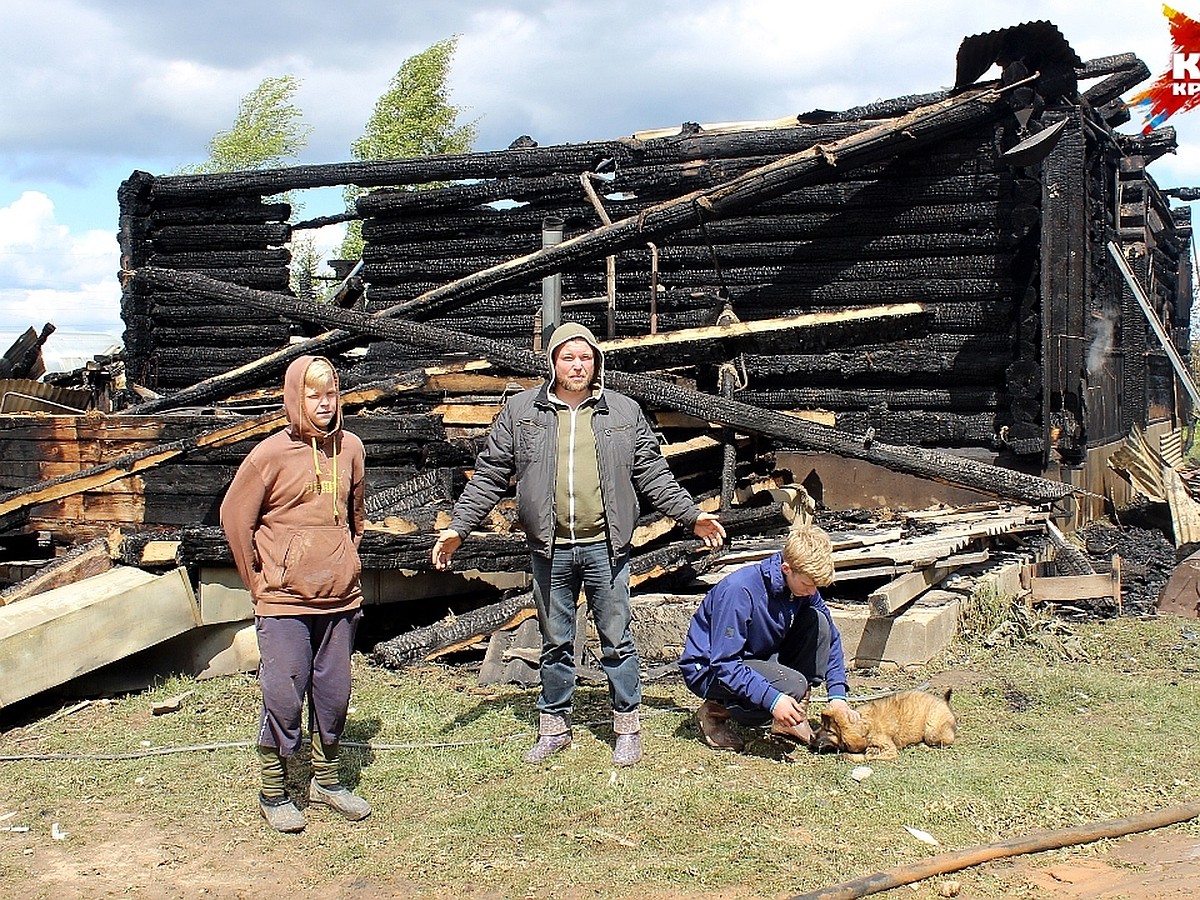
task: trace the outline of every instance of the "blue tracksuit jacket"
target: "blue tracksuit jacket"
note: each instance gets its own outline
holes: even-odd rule
[[[829,620],[831,636],[829,658],[824,677],[829,695],[847,695],[848,685],[841,636],[819,591],[810,598],[795,598],[788,589],[781,569],[782,553],[777,553],[757,564],[746,566],[723,579],[708,592],[692,619],[680,663],[681,673],[690,690],[702,698],[706,697],[713,682],[718,681],[736,695],[769,711],[780,694],[759,674],[744,664],[745,659],[767,659],[777,652],[798,610],[810,605]]]

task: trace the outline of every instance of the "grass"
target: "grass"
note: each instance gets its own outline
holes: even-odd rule
[[[357,657],[352,715],[343,756],[343,775],[376,807],[372,818],[352,826],[335,822],[292,837],[270,833],[256,815],[256,760],[249,745],[110,760],[97,755],[247,742],[257,719],[258,695],[253,679],[172,680],[151,691],[91,704],[73,713],[5,723],[0,739],[0,766],[0,813],[44,831],[48,821],[68,820],[73,837],[61,850],[80,863],[131,823],[150,823],[184,841],[266,853],[285,863],[292,883],[312,887],[340,880],[409,885],[418,895],[510,897],[676,897],[723,891],[739,897],[784,897],[955,850],[1036,831],[1120,817],[1196,800],[1200,753],[1193,728],[1200,702],[1200,622],[1125,619],[1075,626],[1031,621],[998,639],[961,641],[921,672],[858,676],[856,694],[921,683],[953,684],[961,738],[948,750],[909,749],[861,783],[851,779],[852,761],[797,751],[756,731],[745,754],[716,753],[699,742],[689,716],[697,703],[679,683],[653,682],[645,686],[645,761],[630,769],[613,769],[607,695],[601,687],[582,686],[577,695],[575,746],[545,766],[527,767],[520,758],[533,736],[535,692],[513,687],[479,687],[470,668],[431,666],[400,672],[377,669]],[[0,882],[37,876],[38,859],[0,853]],[[976,896],[1010,896],[994,868],[966,872]],[[188,693],[179,712],[152,716],[151,703]],[[909,837],[904,825],[932,833],[943,845],[934,849]],[[300,789],[308,776],[304,766],[288,774],[291,787]],[[1200,835],[1195,821],[1178,827]]]

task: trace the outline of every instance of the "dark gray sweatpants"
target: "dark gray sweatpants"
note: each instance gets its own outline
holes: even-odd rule
[[[258,745],[276,748],[283,758],[295,754],[302,739],[302,713],[305,697],[309,700],[309,729],[327,745],[339,742],[345,727],[351,688],[350,660],[361,609],[346,612],[297,616],[259,616],[255,623],[260,655],[259,680],[263,701],[257,740]]]
[[[808,694],[811,686],[822,684],[828,663],[831,643],[831,632],[828,620],[820,613],[809,606],[798,614],[777,652],[766,659],[748,659],[744,661],[747,666],[762,675],[775,689],[800,701]],[[756,726],[772,722],[770,711],[751,704],[727,689],[719,682],[715,682],[705,697],[725,705],[733,719],[742,724]]]

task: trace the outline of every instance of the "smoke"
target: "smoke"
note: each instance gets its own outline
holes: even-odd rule
[[[1096,314],[1089,329],[1089,341],[1086,359],[1086,369],[1090,382],[1094,376],[1098,376],[1107,372],[1106,362],[1115,345],[1116,320],[1111,316],[1103,314]]]

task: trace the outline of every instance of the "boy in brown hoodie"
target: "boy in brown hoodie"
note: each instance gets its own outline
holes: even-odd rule
[[[313,770],[307,800],[328,805],[351,821],[369,816],[370,805],[339,783],[338,752],[348,712],[351,682],[350,659],[361,608],[360,564],[357,551],[365,520],[363,443],[343,428],[337,374],[326,359],[304,355],[291,363],[284,378],[284,406],[289,425],[256,445],[242,462],[221,505],[220,520],[238,570],[252,597],[260,656],[259,679],[263,699],[257,741],[262,770],[260,810],[271,827],[287,833],[303,830],[306,818],[285,791],[284,760],[299,751],[302,735],[301,713],[307,694]]]

